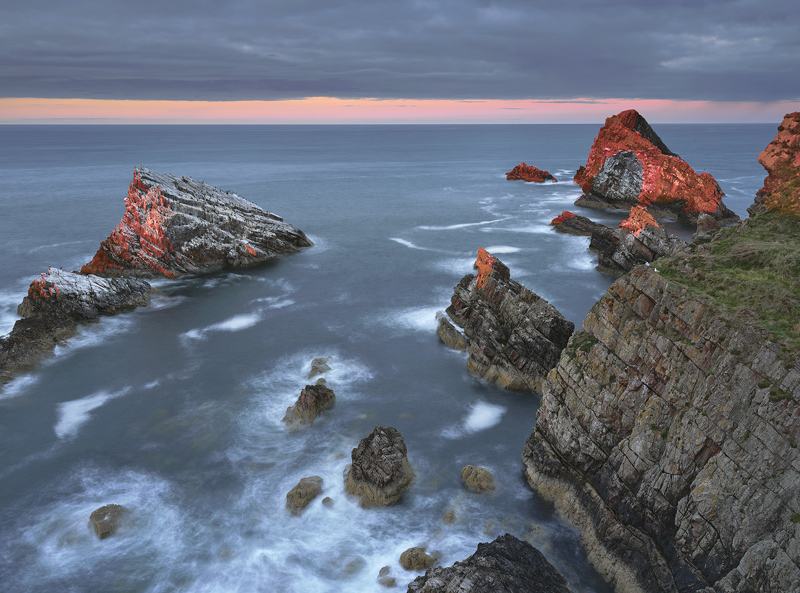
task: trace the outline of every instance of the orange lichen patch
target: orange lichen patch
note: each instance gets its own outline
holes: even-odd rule
[[[550,225],[556,225],[561,224],[572,218],[577,215],[573,213],[568,211],[563,211],[560,215],[556,217],[551,221]]]
[[[255,249],[249,245],[246,245],[246,249],[249,255],[253,257],[257,257],[257,253]]]
[[[595,139],[586,166],[579,169],[574,178],[586,194],[591,189],[594,178],[599,172],[607,158],[623,151],[633,151],[643,166],[643,182],[637,204],[645,207],[653,202],[670,203],[677,200],[685,201],[685,211],[715,213],[720,207],[723,194],[714,178],[708,173],[697,174],[687,163],[678,157],[666,155],[650,141],[633,129],[639,115],[635,110],[628,110],[608,118]]]
[[[637,238],[641,231],[648,225],[656,227],[660,226],[652,215],[651,215],[643,208],[635,205],[631,210],[629,217],[620,223],[619,228],[623,228],[632,231]]]
[[[552,176],[549,172],[541,170],[533,166],[528,165],[524,162],[522,162],[511,171],[506,173],[507,180],[521,180],[529,182],[536,182],[541,183],[550,179],[553,182],[557,182],[556,178]]]
[[[483,248],[479,248],[478,252],[478,256],[474,264],[478,271],[476,287],[478,288],[482,288],[491,272],[496,259],[487,252]]]
[[[786,115],[778,129],[779,133],[767,147],[759,154],[758,161],[766,169],[768,173],[763,186],[758,193],[764,196],[764,205],[770,210],[800,216],[800,111]]]
[[[39,298],[49,298],[60,292],[55,284],[48,282],[43,272],[39,278],[34,280],[30,285],[27,293],[29,297],[34,299]]]

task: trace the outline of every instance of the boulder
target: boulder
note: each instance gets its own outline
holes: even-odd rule
[[[316,497],[322,493],[322,485],[323,479],[318,476],[304,477],[286,495],[286,507],[292,515],[298,516]]]
[[[513,168],[512,171],[506,173],[507,180],[520,180],[528,182],[536,182],[541,183],[548,181],[557,182],[556,178],[552,176],[549,172],[541,170],[533,166],[528,165],[524,162],[523,162]]]
[[[358,497],[360,505],[364,508],[387,506],[397,503],[413,482],[415,475],[408,461],[406,445],[402,436],[395,428],[376,426],[372,433],[360,441],[358,447],[354,448],[351,455],[352,462],[345,473],[345,488],[347,492]]]
[[[430,555],[426,553],[426,547],[412,547],[403,552],[399,558],[399,562],[403,569],[418,572],[426,570],[434,565],[439,554]]]
[[[220,269],[255,265],[312,244],[304,234],[275,215],[233,193],[221,190],[191,178],[162,174],[141,166],[135,169],[126,200],[126,211],[120,223],[101,245],[91,262],[82,267],[81,272],[104,276],[171,277]]]
[[[94,530],[99,539],[104,539],[113,534],[119,529],[121,521],[130,511],[126,507],[116,504],[108,504],[97,509],[91,513],[89,524]]]
[[[467,366],[470,372],[508,389],[519,390],[538,390],[550,369],[554,367],[574,328],[574,324],[566,319],[549,303],[511,278],[509,270],[502,262],[481,248],[475,263],[478,275],[467,274],[455,288],[451,304],[445,311],[453,323],[461,327],[469,341]]]
[[[282,420],[289,428],[294,429],[313,424],[317,416],[323,411],[333,407],[335,400],[335,392],[321,383],[313,385],[307,385],[302,391],[295,404],[287,409],[286,414]]]
[[[331,356],[326,357],[321,357],[312,359],[311,367],[310,371],[307,377],[309,379],[322,374],[331,370],[331,367],[327,364],[331,359]]]
[[[493,474],[484,468],[468,465],[463,468],[461,475],[462,484],[470,491],[475,493],[492,492],[496,489]]]
[[[581,236],[589,236],[596,230],[605,229],[609,228],[604,225],[597,223],[586,217],[575,214],[569,211],[563,211],[560,215],[554,218],[550,223],[556,231]]]
[[[701,213],[698,217],[696,230],[692,237],[693,243],[710,241],[716,233],[720,230],[721,226],[717,221],[707,214]]]
[[[456,562],[453,566],[432,568],[409,584],[407,593],[487,593],[567,593],[571,591],[567,581],[545,558],[538,550],[529,544],[506,533],[490,543],[480,543],[475,553],[462,562]]]

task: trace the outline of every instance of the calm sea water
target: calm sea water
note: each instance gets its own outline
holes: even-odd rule
[[[556,234],[547,223],[566,208],[612,225],[622,214],[580,210],[571,205],[581,192],[570,178],[585,160],[599,125],[523,126],[99,126],[0,126],[0,334],[10,331],[29,282],[50,265],[72,270],[87,262],[121,217],[134,166],[142,163],[158,171],[193,177],[238,194],[280,215],[310,235],[316,246],[256,269],[156,282],[162,293],[147,307],[85,326],[41,366],[13,381],[0,395],[0,581],[5,591],[374,591],[379,568],[389,565],[401,591],[417,575],[398,566],[399,553],[418,544],[440,552],[445,566],[469,556],[479,543],[509,532],[536,545],[580,593],[609,591],[586,561],[577,532],[526,486],[520,454],[534,422],[539,396],[505,392],[467,375],[464,355],[447,350],[436,337],[434,313],[448,305],[454,284],[471,269],[478,247],[485,247],[509,265],[513,277],[550,301],[577,325],[613,279],[597,272],[587,239]],[[765,174],[755,158],[776,134],[771,125],[662,125],[655,128],[665,142],[696,169],[712,173],[727,194],[727,205],[743,217]],[[403,433],[418,480],[399,506],[364,511],[344,494],[342,477],[351,449],[377,425],[394,426]],[[332,355],[327,381],[337,395],[336,406],[306,431],[287,433],[280,420],[306,383],[311,359]],[[323,476],[324,493],[335,501],[329,509],[316,500],[299,519],[285,512],[285,495],[303,476]],[[86,525],[91,511],[110,502],[133,508],[133,520],[115,536],[100,542]],[[483,465],[493,472],[499,487],[492,497],[465,493],[459,479],[465,464]],[[553,173],[561,183],[540,185],[505,181],[504,173],[522,160]],[[441,517],[454,508],[457,522],[446,526]]]

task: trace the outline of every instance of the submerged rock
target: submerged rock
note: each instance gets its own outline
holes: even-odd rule
[[[456,562],[453,566],[432,568],[409,584],[408,593],[550,593],[567,593],[571,591],[567,581],[545,558],[538,550],[529,544],[506,533],[490,543],[480,543],[473,555],[461,562]]]
[[[399,562],[403,569],[417,572],[426,570],[434,565],[439,555],[437,554],[430,555],[426,553],[426,547],[413,547],[404,551],[399,558]]]
[[[130,512],[126,507],[116,504],[111,504],[100,507],[91,513],[89,524],[94,530],[99,539],[103,539],[115,533],[119,528],[121,520]]]
[[[317,416],[323,411],[332,408],[335,402],[335,392],[321,383],[314,385],[307,385],[302,391],[295,404],[287,409],[286,414],[282,420],[290,428],[297,428],[313,424]]]
[[[233,193],[224,191],[190,178],[158,173],[140,165],[136,170],[126,198],[126,212],[118,226],[102,244],[91,262],[82,267],[82,272],[106,276],[174,277],[187,273],[199,273],[222,268],[250,266],[272,259],[281,254],[292,253],[312,244],[304,234],[275,215]]]
[[[554,367],[574,328],[574,324],[566,319],[549,303],[511,278],[508,268],[500,261],[481,248],[475,263],[479,274],[467,274],[455,288],[451,303],[446,311],[451,320],[462,328],[469,341],[468,370],[490,381],[512,390],[537,390],[550,369]]]
[[[520,180],[528,182],[536,182],[541,183],[548,181],[557,182],[556,178],[552,176],[549,172],[541,170],[533,166],[528,165],[524,162],[523,162],[513,168],[512,171],[506,173],[507,180]]]
[[[470,491],[475,493],[492,492],[496,489],[494,477],[489,471],[484,468],[468,465],[463,468],[461,475],[462,484]]]
[[[298,515],[318,496],[322,493],[322,485],[323,479],[319,476],[304,477],[286,495],[286,507],[292,515]]]
[[[348,493],[358,496],[360,505],[365,508],[391,505],[397,503],[413,482],[415,475],[408,461],[406,445],[400,432],[391,427],[384,428],[377,425],[372,433],[360,441],[358,447],[353,449],[351,456],[352,463],[345,472],[345,488]]]

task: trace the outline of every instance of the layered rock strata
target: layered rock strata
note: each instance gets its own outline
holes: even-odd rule
[[[759,154],[758,161],[768,173],[763,186],[758,192],[754,204],[747,209],[751,216],[768,210],[800,216],[800,112],[794,112],[786,115],[778,129],[779,133],[766,149]]]
[[[73,334],[78,324],[95,321],[102,315],[108,315],[148,304],[153,288],[144,280],[123,278],[111,279],[62,271],[56,268],[50,269],[32,282],[26,296],[18,307],[18,313],[22,319],[18,320],[9,334],[0,339],[0,383],[9,379],[12,373],[31,364],[41,356],[51,351],[58,341],[65,339]]]
[[[591,147],[586,166],[581,166],[573,180],[582,187],[585,195],[576,201],[576,205],[627,210],[634,206],[641,206],[658,215],[673,216],[685,221],[694,221],[699,213],[704,212],[719,220],[732,221],[739,218],[722,203],[723,193],[714,178],[706,172],[698,174],[682,159],[670,151],[641,115],[634,110],[627,110],[607,119]]]
[[[358,447],[354,448],[351,454],[352,463],[345,472],[345,491],[359,497],[359,504],[364,508],[387,506],[397,503],[414,481],[415,474],[408,461],[406,445],[400,432],[396,428],[376,426],[372,433],[360,441]]]
[[[467,274],[455,288],[451,303],[446,312],[450,319],[462,329],[468,341],[468,369],[480,377],[510,390],[539,390],[548,371],[554,367],[574,328],[574,324],[566,319],[548,302],[511,278],[509,270],[502,262],[481,248],[475,263],[478,275]],[[440,318],[439,334],[445,344],[452,345],[454,328],[442,323]]]
[[[311,243],[303,233],[282,219],[233,193],[224,191],[190,178],[158,173],[140,165],[136,170],[125,201],[126,211],[120,223],[102,244],[91,262],[82,268],[82,272],[105,276],[174,277],[187,273],[198,273],[222,268],[250,266],[272,259],[281,254],[295,252]]]
[[[546,559],[538,550],[529,544],[506,533],[490,543],[479,543],[475,553],[464,561],[456,562],[453,566],[432,568],[409,584],[407,593],[483,593],[487,592],[498,593],[567,593],[571,591],[567,581]]]
[[[536,182],[541,183],[548,181],[557,182],[557,179],[548,172],[539,169],[533,166],[528,165],[524,162],[523,162],[513,168],[512,171],[506,173],[507,180],[520,180],[528,182]]]
[[[567,211],[563,211],[560,215],[554,218],[550,223],[556,231],[581,236],[591,236],[594,231],[609,228],[586,217]]]

